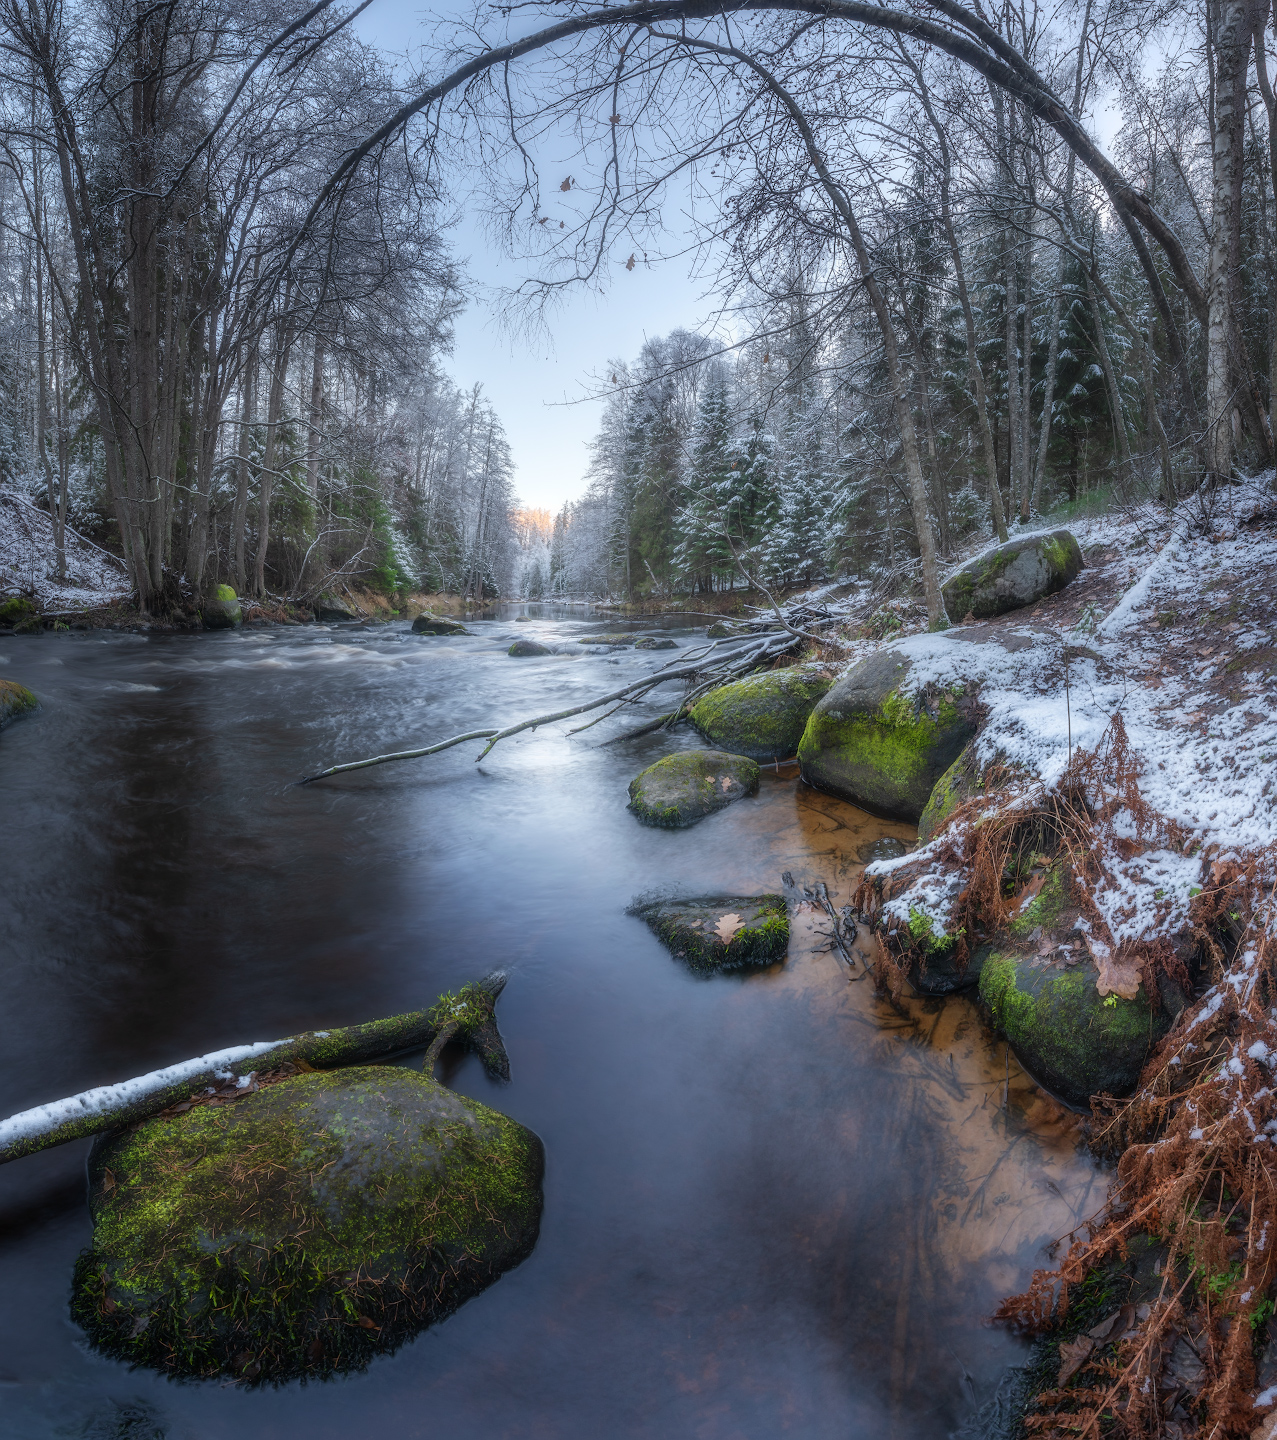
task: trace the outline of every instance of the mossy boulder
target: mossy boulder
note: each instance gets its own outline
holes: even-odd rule
[[[39,703],[31,691],[15,681],[0,679],[0,728],[25,714],[32,713],[38,709]]]
[[[694,824],[738,799],[757,792],[761,774],[759,766],[748,758],[718,750],[689,750],[665,757],[639,774],[629,785],[630,803],[628,807],[642,823],[663,828],[683,828]]]
[[[332,592],[324,592],[319,595],[313,607],[315,619],[320,622],[337,622],[359,620],[362,616],[350,602]]]
[[[934,787],[975,733],[975,723],[965,696],[959,691],[926,687],[911,696],[902,689],[913,661],[899,650],[882,651],[851,667],[813,708],[797,752],[803,779],[818,789],[847,800],[872,813],[891,819],[918,822]]]
[[[667,650],[679,648],[674,640],[667,638],[659,638],[647,636],[636,639],[633,646],[637,650]]]
[[[706,632],[708,639],[721,639],[730,638],[743,632],[744,628],[721,621],[713,622],[708,628]]]
[[[460,622],[424,613],[415,618],[411,627],[412,633],[422,635],[466,635],[470,633]]]
[[[239,626],[243,623],[242,607],[233,589],[226,585],[218,585],[213,592],[201,602],[201,615],[203,627],[207,630],[232,629]]]
[[[833,679],[818,666],[805,665],[763,672],[720,687],[701,698],[689,713],[695,728],[715,747],[762,761],[784,760],[795,755],[813,709],[833,685]]]
[[[509,647],[507,654],[514,657],[546,656],[554,653],[550,647],[531,640],[517,640]]]
[[[1123,1096],[1132,1091],[1152,1046],[1167,1033],[1185,999],[1173,982],[1163,980],[1155,1006],[1141,984],[1133,1000],[1098,992],[1099,970],[1089,958],[1067,963],[1009,949],[990,953],[982,966],[978,991],[999,1029],[1033,1077],[1073,1107],[1086,1108],[1095,1093]]]
[[[177,1374],[275,1380],[357,1368],[447,1314],[529,1254],[536,1240],[542,1205],[543,1148],[535,1134],[485,1106],[449,1091],[421,1072],[388,1065],[303,1074],[224,1106],[200,1105],[172,1118],[156,1118],[96,1146],[89,1161],[93,1241],[77,1264],[71,1310],[97,1346],[118,1358]]]
[[[32,622],[38,615],[37,607],[30,599],[18,596],[9,598],[0,603],[0,628],[14,628]]]
[[[776,893],[750,897],[723,896],[639,904],[631,912],[644,920],[676,958],[683,960],[691,970],[704,974],[750,966],[764,966],[785,959],[789,937],[789,925],[784,897]]]
[[[937,781],[932,790],[918,824],[918,843],[925,845],[940,831],[959,807],[974,796],[985,791],[985,780],[975,753],[975,743],[971,742]]]
[[[1077,541],[1068,530],[1059,530],[1021,537],[991,549],[959,568],[942,586],[942,596],[949,618],[959,624],[970,614],[976,619],[987,619],[1030,604],[1064,588],[1083,568],[1083,556]]]
[[[585,645],[628,646],[636,640],[633,633],[608,633],[590,635],[578,637],[581,644]]]

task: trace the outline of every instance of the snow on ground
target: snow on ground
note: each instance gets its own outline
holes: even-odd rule
[[[19,594],[31,596],[43,610],[84,610],[99,607],[128,594],[131,589],[122,562],[68,529],[66,539],[66,580],[57,579],[51,517],[11,490],[0,490],[0,600]]]
[[[1231,509],[1204,527],[1197,511],[1171,516],[1156,510],[1070,525],[1087,557],[1087,569],[1059,595],[993,622],[857,645],[855,658],[887,647],[913,659],[904,687],[914,694],[928,684],[976,686],[988,716],[977,745],[982,764],[1000,755],[1052,787],[1079,749],[1095,750],[1118,713],[1139,766],[1138,787],[1145,803],[1184,834],[1183,849],[1155,848],[1129,858],[1107,856],[1094,898],[1115,944],[1175,931],[1186,920],[1188,903],[1209,862],[1263,850],[1277,837],[1277,507],[1266,478],[1230,495]],[[894,902],[904,919],[911,905],[943,920],[952,900],[937,868]],[[1117,817],[1117,832],[1135,840],[1134,820],[1124,813]]]

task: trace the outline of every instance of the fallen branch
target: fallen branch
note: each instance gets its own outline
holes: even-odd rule
[[[456,1023],[450,1015],[441,1025],[440,1006],[338,1029],[309,1032],[275,1042],[259,1042],[217,1051],[113,1085],[101,1087],[0,1120],[0,1165],[42,1150],[143,1120],[209,1090],[223,1089],[231,1080],[246,1090],[254,1075],[290,1062],[306,1068],[327,1069],[370,1061],[399,1052],[431,1046],[441,1030]],[[506,975],[496,972],[464,990],[469,1011],[450,1038],[460,1033],[495,1078],[509,1079],[508,1061],[495,1021],[495,1002],[505,984]]]
[[[395,761],[417,758],[438,753],[471,739],[486,739],[488,743],[476,759],[476,763],[483,760],[497,743],[520,733],[576,716],[628,698],[640,699],[657,686],[676,680],[710,676],[702,688],[711,688],[750,671],[792,647],[794,642],[790,636],[770,634],[715,642],[689,653],[679,665],[659,670],[614,691],[576,706],[521,721],[502,729],[476,730],[429,746],[331,766],[298,782],[303,785],[336,775]],[[724,646],[732,646],[708,671],[702,658]]]

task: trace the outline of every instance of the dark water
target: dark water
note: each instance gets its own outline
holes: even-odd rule
[[[413,1009],[500,964],[512,974],[498,1011],[515,1077],[502,1089],[466,1058],[442,1078],[537,1130],[548,1149],[545,1219],[535,1255],[444,1324],[354,1378],[274,1391],[169,1382],[91,1354],[66,1313],[71,1267],[90,1234],[83,1193],[83,1147],[67,1147],[0,1168],[0,1436],[207,1440],[345,1440],[362,1435],[540,1437],[941,1437],[965,1422],[1021,1350],[983,1318],[1042,1261],[1041,1246],[1097,1205],[1101,1186],[1064,1127],[961,1000],[894,1013],[846,975],[801,911],[787,965],[749,978],[692,979],[624,909],[637,893],[775,890],[785,868],[848,899],[865,839],[910,834],[807,790],[788,773],[767,773],[761,793],[680,834],[642,829],[624,810],[627,781],[683,735],[598,746],[616,720],[569,741],[564,724],[505,744],[476,767],[477,745],[300,789],[288,782],[323,765],[565,706],[668,659],[670,652],[512,660],[503,651],[516,634],[558,641],[603,624],[541,606],[533,624],[478,623],[476,639],[413,638],[403,626],[288,629],[185,637],[80,635],[0,641],[0,675],[30,684],[45,708],[0,735],[2,1013],[0,1114],[216,1048]]]

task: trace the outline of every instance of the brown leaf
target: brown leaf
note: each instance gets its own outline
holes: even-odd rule
[[[357,1323],[363,1328],[376,1331],[381,1328],[372,1320],[366,1316],[360,1316]]]
[[[1140,985],[1142,966],[1142,961],[1139,957],[1123,956],[1110,950],[1108,946],[1087,936],[1087,947],[1098,969],[1097,991],[1102,997],[1113,993],[1127,999],[1135,999]]]
[[[1088,1360],[1095,1346],[1095,1341],[1087,1336],[1080,1336],[1072,1342],[1061,1342],[1059,1349],[1061,1364],[1058,1379],[1058,1385],[1063,1388]]]
[[[628,259],[625,267],[627,271],[631,271],[635,268],[636,262],[635,254],[632,253]]]
[[[610,123],[614,125],[621,123],[621,118],[619,114],[614,114],[610,116]]]
[[[560,185],[560,190],[566,192],[570,190],[572,185],[572,179],[569,175]]]

